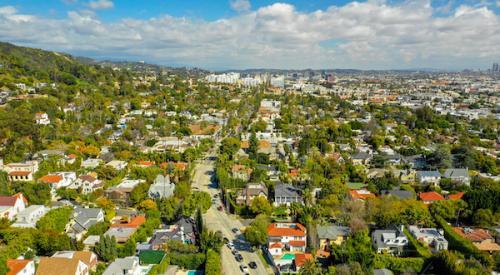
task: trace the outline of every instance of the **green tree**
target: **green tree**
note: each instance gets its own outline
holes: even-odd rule
[[[207,275],[218,275],[222,274],[221,261],[221,259],[220,254],[215,251],[210,249],[211,250],[208,250],[206,254],[205,273]]]
[[[269,216],[272,213],[273,209],[272,205],[269,202],[265,197],[259,196],[255,198],[254,198],[250,206],[250,210],[256,215],[260,214],[264,214]]]
[[[36,226],[39,230],[43,231],[47,231],[52,230],[58,232],[64,232],[67,224],[74,210],[70,207],[62,207],[60,208],[52,209],[44,216],[37,222]]]
[[[116,240],[114,236],[113,237],[105,236],[101,234],[100,236],[100,240],[96,245],[94,248],[94,252],[104,261],[106,262],[110,262],[114,260],[117,256],[118,253]]]
[[[257,216],[251,224],[251,225],[246,228],[244,234],[245,237],[247,241],[254,245],[265,245],[267,242],[268,237],[267,234],[267,228],[270,222],[269,223],[269,218],[266,216],[261,214]]]

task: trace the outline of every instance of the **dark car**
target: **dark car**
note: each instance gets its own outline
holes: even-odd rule
[[[252,261],[253,262],[249,262],[248,266],[252,269],[256,269],[257,268],[257,264],[256,263]]]
[[[236,254],[235,257],[235,259],[239,262],[243,261],[243,256],[242,258],[241,254]]]
[[[232,232],[236,234],[238,231],[238,229],[236,228],[232,228]]]
[[[223,211],[223,207],[221,206],[219,206],[217,207],[218,211]]]
[[[225,243],[227,243],[225,244],[229,243],[229,239],[226,237],[223,238],[224,242]]]

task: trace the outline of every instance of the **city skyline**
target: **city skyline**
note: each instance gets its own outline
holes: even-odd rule
[[[421,69],[425,68],[447,70],[479,69],[486,70],[500,61],[500,1],[371,1],[361,2],[339,1],[287,1],[283,3],[272,1],[257,1],[239,0],[206,2],[193,0],[175,4],[170,1],[150,1],[138,4],[131,1],[113,1],[105,0],[89,1],[69,0],[36,2],[19,0],[4,2],[0,7],[0,40],[19,45],[69,53],[73,55],[100,59],[139,61],[170,66],[185,66],[216,70],[230,70],[253,68],[292,69]]]

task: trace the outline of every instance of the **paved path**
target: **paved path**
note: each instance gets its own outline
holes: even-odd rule
[[[229,250],[225,244],[221,252],[223,274],[232,275],[243,274],[239,268],[242,263],[248,266],[249,262],[253,261],[257,263],[257,269],[250,269],[250,274],[263,275],[272,273],[272,269],[266,270],[265,266],[256,252],[250,252],[245,250],[247,246],[244,241],[244,237],[239,233],[235,234],[231,231],[234,227],[239,229],[243,227],[242,223],[239,220],[223,211],[216,210],[221,203],[219,200],[216,204],[212,204],[211,208],[203,216],[205,226],[212,231],[221,231],[224,236],[233,241],[243,257],[244,260],[240,263],[236,261],[230,250]],[[198,190],[208,192],[212,197],[220,191],[214,186],[214,185],[211,179],[214,174],[214,162],[205,160],[203,161],[199,161],[196,165],[192,183],[192,188],[196,187]]]

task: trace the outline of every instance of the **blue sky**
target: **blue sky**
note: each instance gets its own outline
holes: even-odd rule
[[[356,2],[344,0],[338,1],[318,0],[314,1],[228,0],[147,0],[143,1],[121,0],[19,0],[13,1],[1,0],[0,5],[0,40],[18,44],[98,58],[141,60],[161,64],[179,66],[184,65],[215,69],[247,68],[252,67],[283,68],[350,68],[373,69],[434,68],[446,69],[487,68],[495,61],[500,61],[500,0],[373,0]]]

